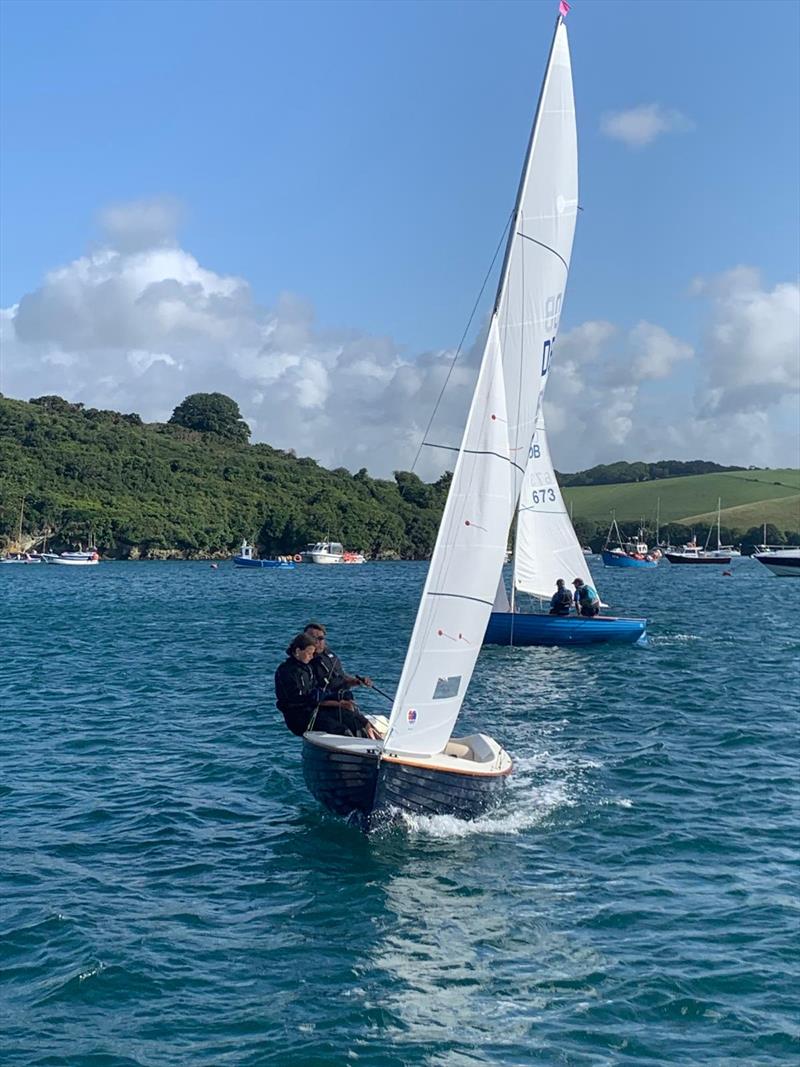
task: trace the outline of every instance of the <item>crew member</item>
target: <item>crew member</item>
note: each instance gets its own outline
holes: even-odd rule
[[[576,610],[582,617],[594,617],[600,614],[600,600],[598,595],[594,588],[584,583],[581,578],[576,578],[572,581],[575,588],[574,600]]]
[[[572,594],[565,586],[565,581],[562,577],[557,580],[557,589],[550,601],[550,609],[549,614],[560,616],[569,616],[573,604],[573,598]]]
[[[320,689],[313,669],[311,665],[317,646],[316,642],[306,634],[298,634],[291,642],[286,650],[287,658],[277,669],[275,675],[276,702],[290,731],[299,736],[310,730],[375,739],[379,736],[365,716],[360,713],[351,699]]]
[[[326,627],[317,621],[310,621],[305,627],[303,632],[315,642],[316,652],[311,664],[317,680],[316,684],[321,688],[349,700],[353,699],[352,689],[360,685],[372,687],[372,678],[365,676],[349,675],[345,673],[340,658],[327,646]]]

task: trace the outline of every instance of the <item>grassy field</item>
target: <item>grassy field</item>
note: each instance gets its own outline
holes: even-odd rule
[[[574,519],[582,518],[600,523],[610,520],[612,509],[620,521],[646,520],[652,526],[660,499],[660,523],[679,522],[689,525],[716,516],[717,499],[722,498],[722,524],[742,531],[765,522],[772,522],[783,530],[797,530],[800,526],[800,470],[792,469],[728,472],[614,485],[565,488],[563,494],[568,507],[572,506]]]
[[[747,530],[766,522],[772,524],[780,530],[800,531],[800,494],[767,501],[721,509],[721,524],[731,529]],[[689,516],[681,520],[686,525],[705,525],[716,522],[716,510],[707,513]]]

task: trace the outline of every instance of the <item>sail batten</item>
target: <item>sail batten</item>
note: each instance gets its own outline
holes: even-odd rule
[[[568,42],[563,19],[558,18],[520,183],[497,293],[472,402],[391,715],[385,751],[431,755],[443,751],[457,719],[497,595],[509,529],[523,487],[561,311],[577,211],[577,149]]]

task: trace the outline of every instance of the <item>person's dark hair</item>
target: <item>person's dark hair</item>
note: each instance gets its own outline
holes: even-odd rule
[[[327,633],[326,628],[324,624],[317,622],[312,620],[308,622],[304,628],[304,633],[308,633],[309,630],[318,630],[324,635]]]
[[[557,578],[557,586],[561,586],[565,584],[565,580],[563,578],[559,578],[558,580]]]
[[[300,633],[293,638],[286,650],[287,656],[292,657],[295,651],[305,649],[315,645],[314,640],[305,633]]]

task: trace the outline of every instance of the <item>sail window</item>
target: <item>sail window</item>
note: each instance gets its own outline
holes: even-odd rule
[[[461,675],[444,678],[439,678],[436,685],[433,695],[434,700],[451,698],[458,695],[461,679]]]

